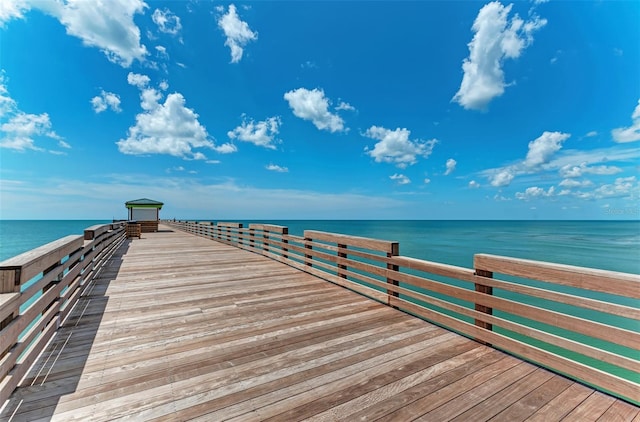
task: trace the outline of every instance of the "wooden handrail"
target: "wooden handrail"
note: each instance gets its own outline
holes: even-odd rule
[[[289,235],[286,227],[251,223],[248,230],[226,223],[217,223],[232,231],[232,238],[215,239],[277,260],[407,312],[411,313],[569,376],[635,403],[640,404],[640,359],[639,307],[612,301],[610,294],[640,299],[640,276],[624,273],[483,254],[474,255],[474,269],[400,256],[398,242],[308,230],[301,236]],[[579,293],[582,289],[603,293],[601,298],[588,297]],[[573,308],[594,316],[594,320],[571,314]],[[617,323],[605,323],[602,315],[611,315]],[[500,279],[501,274],[519,278],[507,281]],[[599,360],[607,371],[592,364]],[[184,225],[168,222],[178,229]],[[532,285],[526,280],[543,281]],[[566,286],[575,289],[568,292]]]
[[[96,275],[96,271],[125,239],[124,225],[119,223],[88,227],[82,236],[67,236],[4,261],[0,262],[0,317],[2,321],[0,325],[0,404],[4,402],[18,385],[46,344],[60,326],[64,324],[69,313],[86,287]],[[21,312],[21,306],[27,306]]]

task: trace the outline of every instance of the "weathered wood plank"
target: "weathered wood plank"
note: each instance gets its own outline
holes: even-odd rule
[[[640,275],[603,270],[537,261],[485,254],[475,254],[474,259],[474,267],[478,269],[554,283],[606,293],[640,299]]]

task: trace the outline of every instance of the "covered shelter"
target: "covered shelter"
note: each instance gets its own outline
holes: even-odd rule
[[[164,203],[146,198],[126,201],[125,205],[128,210],[128,221],[135,221],[141,225],[141,230],[143,233],[148,232],[157,232],[158,230],[159,212]]]

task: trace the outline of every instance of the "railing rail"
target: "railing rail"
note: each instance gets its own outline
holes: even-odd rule
[[[640,404],[640,311],[637,300],[640,296],[640,275],[482,254],[475,255],[473,269],[399,256],[399,243],[395,242],[307,230],[303,236],[289,235],[287,227],[262,224],[219,223],[167,222],[175,228],[264,255],[460,333],[571,377],[636,404]]]
[[[116,223],[89,227],[84,231],[84,235],[70,235],[4,261],[0,262],[0,403],[4,403],[20,382],[44,347],[64,322],[86,286],[95,278],[104,262],[110,257],[118,246],[125,240],[123,223]]]

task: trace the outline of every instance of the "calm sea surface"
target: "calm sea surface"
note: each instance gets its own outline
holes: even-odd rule
[[[474,253],[487,253],[640,274],[640,221],[386,221],[353,221],[321,220],[317,221],[299,220],[288,221],[271,220],[261,222],[288,226],[291,234],[302,235],[304,230],[316,230],[355,235],[399,242],[401,255],[472,268]],[[82,234],[84,229],[92,225],[107,223],[111,220],[80,220],[32,221],[0,220],[0,261],[70,234]]]

